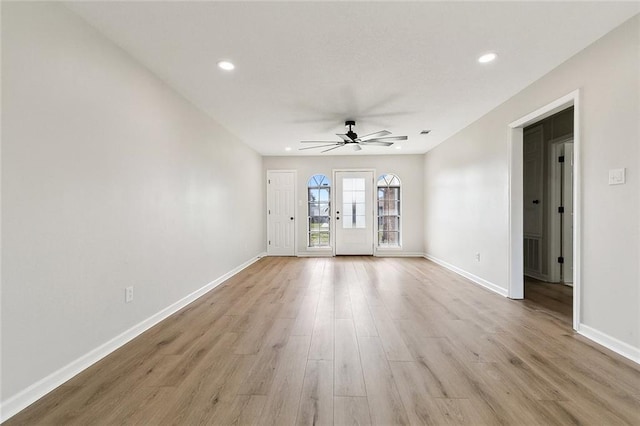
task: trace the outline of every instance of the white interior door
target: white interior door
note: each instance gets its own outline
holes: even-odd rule
[[[573,190],[573,143],[564,143],[564,160],[562,170],[562,204],[564,211],[562,215],[562,255],[563,259],[562,268],[562,279],[564,283],[571,284],[573,281]]]
[[[267,220],[268,236],[267,253],[271,256],[295,256],[295,193],[296,171],[267,171]]]
[[[373,255],[373,249],[373,171],[336,171],[334,175],[336,208],[335,217],[335,244],[336,255]]]

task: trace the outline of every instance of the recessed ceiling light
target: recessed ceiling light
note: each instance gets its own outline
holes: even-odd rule
[[[492,61],[496,59],[497,57],[497,55],[495,53],[491,52],[489,53],[484,54],[478,58],[478,62],[481,63],[487,63]]]
[[[402,146],[398,145],[394,148],[398,150],[402,149]]]
[[[285,151],[290,151],[293,149],[290,147],[285,147]]]
[[[221,61],[217,63],[218,67],[226,71],[230,71],[234,69],[235,67],[236,66],[232,63],[228,61]]]

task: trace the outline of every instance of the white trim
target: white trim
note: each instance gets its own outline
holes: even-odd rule
[[[574,179],[573,183],[574,193],[574,223],[573,236],[574,254],[573,291],[573,328],[577,330],[581,316],[581,276],[581,170],[580,93],[578,89],[509,124],[508,131],[509,179],[508,183],[509,205],[509,283],[508,294],[510,298],[519,299],[524,298],[523,265],[523,201],[522,162],[523,128],[550,116],[573,105],[574,109]]]
[[[222,283],[265,256],[267,252],[263,252],[181,299],[132,327],[115,337],[26,388],[0,404],[0,422],[4,422],[45,395],[135,338],[147,330],[199,298]]]
[[[401,248],[395,249],[390,248],[386,249],[378,249],[374,254],[375,257],[425,257],[424,253],[418,252],[404,252]]]
[[[538,274],[530,272],[529,273],[525,273],[525,276],[541,281],[549,282],[549,277],[546,275],[542,274]]]
[[[509,128],[523,128],[542,120],[575,104],[575,100],[579,97],[579,90],[575,90],[570,93],[544,106],[509,124]]]
[[[333,257],[333,251],[329,248],[328,250],[324,250],[304,251],[299,252],[295,255],[298,257]]]
[[[508,297],[508,290],[501,287],[495,284],[473,274],[437,258],[428,254],[425,254],[424,257],[429,260],[454,272],[485,288],[502,296]]]
[[[635,347],[619,340],[607,334],[581,323],[578,328],[578,333],[591,340],[639,364],[640,364],[640,348]]]

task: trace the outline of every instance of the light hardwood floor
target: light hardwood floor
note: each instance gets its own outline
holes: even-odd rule
[[[552,283],[541,281],[525,276],[525,298],[524,303],[532,309],[537,310],[543,310],[548,314],[553,316],[562,321],[572,324],[573,304],[573,288],[567,285],[559,283]]]
[[[455,424],[511,424],[515,425],[588,424],[599,425],[640,424],[640,367],[572,332],[569,324],[531,302],[512,301],[494,294],[426,260],[361,257],[330,258],[264,258],[10,419],[7,424],[99,425],[104,424],[183,425],[210,424],[328,425]]]

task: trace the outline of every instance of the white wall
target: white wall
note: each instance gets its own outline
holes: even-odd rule
[[[636,16],[575,56],[506,102],[425,155],[425,247],[427,253],[491,282],[507,291],[508,285],[509,258],[508,231],[508,159],[507,146],[508,124],[575,90],[580,89],[580,129],[582,148],[582,230],[582,323],[613,342],[627,345],[637,352],[640,347],[640,274],[639,269],[640,199],[639,161],[640,120],[640,18]],[[608,186],[608,169],[627,167],[627,184],[616,186]],[[474,253],[481,252],[481,262],[475,262]]]
[[[303,202],[297,206],[297,217],[302,220],[296,220],[296,230],[297,252],[302,255],[312,253],[317,255],[317,251],[307,250],[307,181],[313,174],[324,174],[332,179],[332,169],[363,168],[375,169],[376,177],[384,173],[394,173],[401,179],[401,197],[402,251],[389,251],[389,254],[406,254],[419,255],[423,253],[423,243],[422,239],[423,231],[423,155],[402,155],[368,156],[364,155],[330,156],[297,156],[263,157],[264,177],[267,170],[297,170],[297,199]]]
[[[261,157],[175,92],[61,4],[50,3],[2,3],[2,231],[2,401],[6,401],[29,386],[264,251],[265,241],[263,223],[255,213],[263,210],[264,182]],[[124,287],[135,286],[133,303],[124,304]]]

